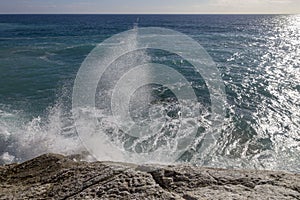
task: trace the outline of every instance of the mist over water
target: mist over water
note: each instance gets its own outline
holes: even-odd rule
[[[300,16],[141,16],[139,26],[161,26],[183,32],[199,42],[208,52],[217,64],[226,88],[228,106],[226,110],[226,118],[218,139],[208,155],[204,157],[201,151],[201,139],[195,140],[175,162],[187,162],[195,164],[218,167],[252,168],[300,171],[300,41]],[[80,153],[87,150],[78,137],[71,111],[73,82],[80,65],[89,52],[100,42],[112,35],[131,28],[137,16],[41,16],[43,23],[37,22],[35,16],[0,16],[0,42],[1,46],[0,65],[0,151],[1,163],[20,162],[47,152],[69,154]],[[176,97],[169,88],[154,84],[139,88],[130,99],[130,114],[135,121],[142,124],[152,123],[154,131],[156,123],[165,122],[163,132],[160,128],[149,138],[135,138],[122,133],[114,121],[107,112],[107,97],[111,97],[112,89],[116,82],[113,77],[121,76],[127,65],[149,61],[170,66],[186,76],[192,82],[198,98],[202,119],[192,118],[187,119],[198,126],[198,138],[209,129],[210,121],[209,117],[211,104],[208,90],[204,79],[193,71],[190,64],[177,55],[167,52],[154,50],[132,52],[115,61],[97,86],[96,111],[85,108],[86,113],[96,114],[100,126],[98,130],[111,145],[112,149],[104,149],[99,145],[99,152],[112,151],[117,148],[125,153],[132,152],[140,154],[157,150],[163,146],[167,147],[151,161],[160,162],[170,162],[164,156],[164,150],[171,151],[175,145],[177,136],[190,133],[188,127],[178,134],[180,111]],[[112,158],[113,154],[105,153],[102,160],[126,160],[126,156]],[[132,162],[145,162],[142,158],[130,158]],[[83,123],[88,134],[92,134],[88,124]],[[112,20],[108,24],[107,19]],[[132,45],[136,42],[132,39]],[[103,94],[103,90],[109,93]]]

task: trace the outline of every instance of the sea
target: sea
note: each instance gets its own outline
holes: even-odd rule
[[[243,169],[281,170],[300,173],[300,15],[0,15],[0,164],[22,162],[44,153],[58,153],[67,155],[80,153],[89,154],[89,160],[111,160],[141,163],[147,162],[162,163],[188,163],[200,166]],[[130,55],[115,61],[111,69],[107,68],[106,78],[99,82],[95,99],[96,107],[88,111],[93,113],[99,126],[95,131],[88,121],[84,123],[75,123],[72,103],[75,82],[79,70],[94,49],[110,38],[126,31],[143,29],[153,27],[176,31],[197,42],[214,62],[224,89],[225,100],[222,105],[225,114],[221,125],[215,126],[212,117],[213,91],[209,89],[209,82],[204,75],[194,69],[191,63],[177,54],[156,49],[130,51]],[[146,61],[166,65],[185,77],[195,91],[199,105],[199,116],[181,114],[183,107],[173,88],[166,85],[153,83],[139,87],[128,99],[130,105],[128,109],[134,122],[151,124],[150,128],[139,136],[126,133],[127,129],[118,126],[120,121],[112,117],[111,112],[106,112],[108,108],[112,109],[111,101],[114,86],[118,86],[120,91],[126,93],[127,89],[117,82],[125,76],[128,65]],[[183,121],[196,127],[196,134],[184,145],[179,148],[181,139],[189,135],[192,130],[189,126],[181,125]],[[83,137],[92,137],[101,134],[101,142],[97,145],[92,145]],[[131,80],[141,80],[142,75],[136,74]],[[210,134],[214,135],[213,141],[206,139]],[[131,38],[130,44],[138,42]],[[118,100],[122,103],[123,98],[122,94]],[[113,113],[124,109],[118,108]],[[86,131],[79,134],[78,130]],[[210,145],[204,145],[208,140]],[[145,129],[138,129],[141,133]]]

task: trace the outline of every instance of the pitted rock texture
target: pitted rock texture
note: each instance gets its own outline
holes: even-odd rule
[[[283,172],[266,171],[236,170],[205,168],[196,167],[189,165],[177,165],[171,166],[153,165],[139,165],[123,163],[107,162],[90,162],[74,161],[72,157],[67,157],[55,154],[46,154],[41,156],[20,164],[15,164],[0,166],[0,199],[139,199],[181,199],[186,200],[207,199],[281,199],[300,199],[300,174],[295,174]]]

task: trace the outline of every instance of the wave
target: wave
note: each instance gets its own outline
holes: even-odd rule
[[[139,138],[128,134],[118,124],[123,123],[121,119],[112,118],[108,110],[107,97],[111,98],[112,92],[110,87],[114,85],[116,75],[120,78],[127,65],[154,60],[152,55],[144,55],[149,52],[135,52],[111,64],[113,71],[108,71],[107,77],[100,81],[97,100],[97,109],[81,108],[85,116],[80,123],[75,125],[70,104],[71,96],[67,94],[68,104],[58,99],[55,105],[49,108],[46,115],[34,117],[19,110],[12,110],[9,105],[0,105],[0,163],[21,162],[44,153],[78,154],[93,149],[97,152],[90,151],[91,155],[95,154],[98,160],[108,160],[138,162],[185,162],[200,165],[229,168],[248,168],[278,170],[284,170],[300,172],[299,125],[299,71],[297,67],[297,54],[287,54],[278,50],[276,44],[270,41],[268,52],[259,60],[254,60],[255,63],[261,63],[258,68],[248,67],[246,61],[251,59],[246,52],[235,52],[228,58],[223,71],[229,105],[227,109],[227,115],[224,121],[224,126],[217,130],[221,133],[219,137],[209,153],[203,154],[205,143],[202,139],[204,134],[209,133],[210,120],[207,105],[203,104],[201,118],[190,117],[185,119],[184,124],[192,124],[199,127],[196,135],[179,158],[175,160],[169,159],[167,155],[176,153],[176,146],[182,136],[188,136],[191,128],[187,126],[179,132],[180,111],[175,98],[161,98],[153,99],[151,95],[159,93],[156,97],[172,94],[167,88],[152,86],[148,88],[143,87],[135,93],[131,105],[132,118],[141,124],[150,124],[151,135]],[[55,55],[62,56],[77,52],[81,55],[87,49],[92,47],[88,45],[70,46],[57,51]],[[85,146],[77,132],[77,128],[83,128],[87,137],[99,142],[95,147]],[[174,64],[185,65],[185,61],[173,55],[168,57],[162,54],[155,59],[159,62],[167,61]],[[97,121],[95,130],[90,116],[96,116]],[[42,54],[41,59],[48,60],[53,54]],[[193,105],[186,102],[185,109],[193,110]],[[291,39],[286,47],[293,48]],[[152,157],[146,156],[150,152],[156,152]],[[181,83],[173,86],[177,88],[182,87]],[[207,89],[202,84],[198,87]],[[93,159],[90,155],[87,160]],[[199,78],[194,81],[199,83]],[[154,113],[161,115],[150,115]],[[134,40],[131,45],[135,45]],[[71,86],[68,90],[72,90]]]
[[[103,110],[85,109],[84,112],[97,117],[99,125],[96,132],[90,124],[89,117],[85,118],[82,122],[75,125],[84,127],[86,136],[98,141],[97,144],[96,152],[90,151],[90,146],[86,146],[82,142],[82,138],[78,136],[73,119],[61,103],[57,103],[56,105],[50,108],[46,116],[29,119],[25,117],[23,112],[15,110],[8,112],[4,109],[0,109],[0,164],[6,164],[17,162],[22,162],[45,153],[57,153],[66,155],[79,154],[89,155],[84,160],[91,161],[96,159],[101,160],[109,160],[139,163],[166,163],[171,164],[175,162],[181,162],[213,167],[252,169],[285,170],[295,172],[300,171],[297,141],[288,140],[290,146],[294,143],[294,148],[284,149],[285,142],[283,137],[279,140],[273,140],[258,134],[257,130],[251,129],[254,125],[243,122],[243,119],[236,119],[233,114],[227,121],[221,136],[210,152],[209,156],[203,157],[203,154],[199,151],[203,141],[199,140],[201,133],[205,128],[200,130],[199,135],[192,141],[190,145],[180,157],[175,161],[172,156],[168,159],[171,152],[176,153],[176,145],[180,137],[185,136],[189,136],[190,131],[188,127],[182,130],[178,134],[178,111],[164,123],[163,129],[157,129],[156,126],[161,126],[161,121],[166,119],[164,115],[156,120],[152,120],[152,130],[158,130],[150,135],[138,138],[124,133],[118,125],[119,121],[111,117]],[[209,122],[204,119],[200,122],[193,118],[189,118],[187,123],[201,123],[197,126],[209,127]],[[158,110],[164,113],[170,104],[159,103],[155,105],[155,114]],[[152,157],[145,155],[150,152],[155,152]],[[147,123],[147,118],[138,122],[141,123]],[[143,110],[134,111],[140,114]],[[170,111],[175,110],[175,106]]]
[[[50,109],[48,115],[45,117],[36,117],[32,119],[27,119],[21,112],[15,111],[14,112],[0,111],[0,139],[1,147],[0,151],[1,163],[21,162],[45,153],[51,153],[49,152],[64,154],[77,154],[85,150],[75,132],[72,124],[69,124],[70,120],[62,116],[62,109],[58,104]]]

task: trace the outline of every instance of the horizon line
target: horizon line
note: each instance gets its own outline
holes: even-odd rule
[[[300,13],[0,13],[0,15],[300,15]]]

